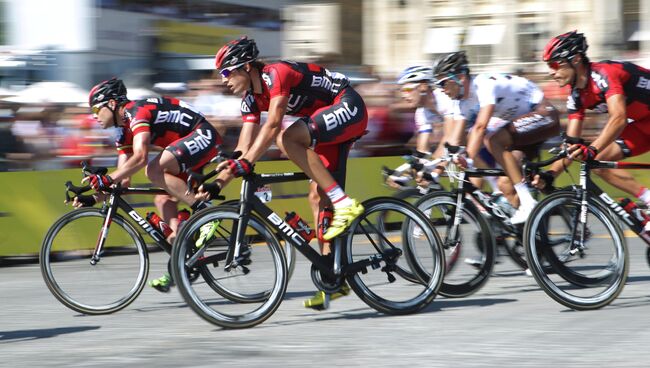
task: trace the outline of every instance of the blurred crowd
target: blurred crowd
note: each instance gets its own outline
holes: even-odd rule
[[[111,166],[115,163],[114,133],[112,129],[102,130],[89,112],[88,107],[82,102],[72,103],[61,103],[30,101],[12,102],[10,98],[2,98],[0,102],[0,171],[44,169],[55,169],[79,166],[80,161],[89,160],[99,164]],[[369,116],[368,134],[358,141],[352,153],[353,156],[374,156],[397,155],[408,153],[413,145],[414,122],[412,113],[395,111],[390,105],[400,100],[399,90],[393,79],[366,75],[356,79],[355,86],[367,103]],[[177,97],[191,104],[205,115],[224,138],[224,149],[231,149],[235,146],[241,124],[240,98],[234,95],[217,79],[207,76],[205,78],[185,83],[159,83],[150,89],[130,88],[129,98],[134,99],[165,95]],[[525,75],[536,81],[560,111],[565,111],[567,90],[560,90],[555,82],[546,79],[544,75]],[[271,149],[265,159],[281,159],[279,150]],[[601,124],[593,122],[593,132]]]

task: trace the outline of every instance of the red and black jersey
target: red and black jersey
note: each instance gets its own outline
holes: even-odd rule
[[[569,119],[583,120],[586,109],[602,113],[608,112],[606,101],[610,96],[620,94],[624,95],[626,99],[628,123],[650,118],[650,70],[628,62],[604,61],[596,63],[590,63],[590,75],[587,85],[584,89],[574,89],[568,99],[567,104]]]
[[[279,62],[265,65],[261,71],[263,92],[257,95],[251,91],[246,92],[242,100],[241,111],[244,122],[260,123],[260,115],[262,111],[268,111],[271,99],[277,96],[288,96],[287,115],[298,116],[309,116],[318,109],[331,105],[338,93],[349,85],[348,79],[343,74],[332,72],[315,64],[286,61]]]
[[[138,100],[127,103],[124,110],[125,126],[120,127],[116,139],[116,145],[119,153],[132,153],[133,136],[146,131],[151,134],[150,143],[161,148],[167,147],[171,143],[189,134],[202,122],[206,121],[205,117],[198,111],[188,104],[175,98],[164,97],[160,98],[149,98],[145,100]]]

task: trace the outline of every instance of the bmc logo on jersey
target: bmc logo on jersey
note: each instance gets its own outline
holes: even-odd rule
[[[248,95],[242,100],[241,105],[241,107],[240,108],[242,113],[250,113],[251,111],[251,107],[249,106],[252,106],[254,102],[254,96],[252,95]]]
[[[647,79],[641,76],[640,76],[637,84],[636,87],[639,88],[650,90],[650,79]]]
[[[273,83],[271,77],[266,73],[262,73],[262,78],[270,90],[272,87]]]
[[[358,113],[358,109],[355,105],[351,111],[347,102],[343,102],[343,107],[339,107],[331,113],[327,113],[323,114],[323,118],[325,122],[327,132],[328,131],[332,130],[344,124],[352,119]]]
[[[186,113],[182,113],[178,110],[174,110],[170,111],[159,111],[153,124],[166,123],[178,123],[184,126],[189,127],[193,119],[192,116]]]

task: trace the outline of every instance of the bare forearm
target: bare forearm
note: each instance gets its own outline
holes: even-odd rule
[[[469,136],[468,140],[467,149],[467,153],[470,158],[475,158],[478,154],[480,150],[481,146],[481,142],[483,137],[485,133],[485,126],[475,126],[472,130]]]
[[[122,180],[128,178],[144,167],[147,163],[146,156],[134,155],[129,158],[112,173],[110,175],[113,181],[117,182]]]
[[[259,134],[250,148],[242,157],[246,159],[251,162],[255,162],[261,158],[266,152],[271,145],[275,140],[281,129],[281,122],[271,122],[267,121],[261,129]]]
[[[598,137],[591,145],[595,147],[600,151],[604,149],[610,144],[615,141],[618,136],[620,136],[626,125],[626,118],[623,116],[616,117],[611,117],[603,129],[601,133]]]

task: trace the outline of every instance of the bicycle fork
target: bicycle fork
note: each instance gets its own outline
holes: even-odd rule
[[[109,198],[109,205],[104,204],[102,211],[106,210],[106,216],[98,237],[96,245],[89,263],[94,266],[101,260],[101,254],[107,239],[110,226],[112,219],[113,214],[116,209],[114,205],[115,198],[112,194]]]

